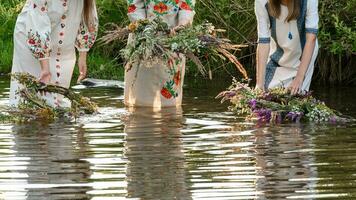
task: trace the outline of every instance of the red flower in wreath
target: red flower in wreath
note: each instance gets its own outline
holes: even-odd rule
[[[177,86],[180,84],[181,80],[181,74],[179,70],[174,76],[174,81]]]
[[[86,35],[82,38],[85,40],[88,40],[88,35]]]
[[[173,98],[172,97],[172,95],[167,88],[163,87],[161,91],[162,96],[166,98],[167,99]]]
[[[180,7],[181,9],[186,10],[192,10],[190,6],[188,6],[190,5],[185,2],[182,2],[181,6]]]
[[[181,0],[175,0],[176,4],[179,4],[179,1]]]
[[[164,3],[162,2],[160,2],[154,6],[154,10],[159,13],[161,14],[166,12],[168,10],[168,6]]]
[[[133,4],[129,6],[128,9],[128,13],[132,13],[136,11],[136,6]]]
[[[36,44],[35,43],[35,40],[33,39],[29,39],[28,43],[32,45]]]

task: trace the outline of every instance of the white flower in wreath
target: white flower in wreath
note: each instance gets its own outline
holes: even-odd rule
[[[171,46],[171,50],[173,51],[177,51],[178,49],[178,44],[176,43],[172,43]]]

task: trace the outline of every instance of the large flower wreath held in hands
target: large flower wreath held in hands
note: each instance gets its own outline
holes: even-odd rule
[[[247,115],[248,120],[256,119],[260,122],[265,123],[275,123],[294,122],[307,121],[320,123],[324,122],[328,123],[345,122],[352,120],[341,115],[341,114],[325,105],[325,103],[314,98],[310,92],[294,95],[290,95],[290,92],[283,88],[276,88],[265,91],[257,88],[255,89],[250,88],[248,84],[242,83],[235,80],[228,90],[220,93],[216,98],[222,98],[222,102],[228,101],[232,104],[229,108],[230,110],[235,112],[239,115]]]
[[[176,27],[172,29],[158,17],[153,20],[141,20],[133,22],[126,27],[122,28],[112,23],[113,30],[107,32],[99,41],[105,44],[111,43],[115,41],[125,41],[132,33],[130,41],[125,48],[120,51],[122,57],[127,61],[126,70],[130,70],[133,63],[148,62],[156,62],[156,60],[163,60],[167,62],[172,59],[178,54],[184,54],[188,58],[195,63],[199,71],[204,75],[208,74],[206,69],[203,65],[199,58],[203,51],[205,55],[216,55],[223,60],[226,59],[235,65],[244,78],[248,78],[246,71],[235,56],[229,51],[238,51],[246,45],[240,45],[232,44],[231,41],[220,36],[224,30],[215,28],[211,23],[205,23],[193,26],[189,25]],[[211,79],[211,71],[208,72]],[[152,65],[143,65],[147,67]]]

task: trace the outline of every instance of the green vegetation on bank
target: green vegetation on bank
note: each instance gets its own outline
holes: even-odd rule
[[[340,0],[338,1],[328,0],[319,1],[320,15],[320,26],[319,40],[321,48],[315,75],[316,80],[324,83],[339,84],[356,84],[356,78],[356,0]],[[197,0],[197,14],[195,19],[198,24],[207,20],[220,28],[227,29],[226,36],[231,39],[234,43],[242,43],[247,44],[250,46],[241,52],[236,52],[237,57],[240,57],[243,63],[249,71],[250,77],[254,77],[254,55],[256,44],[256,22],[254,12],[254,0]],[[20,11],[24,0],[2,0],[0,3],[0,73],[8,73],[11,68],[13,46],[12,35],[17,15]],[[91,51],[89,59],[90,72],[89,76],[97,78],[119,79],[123,77],[123,60],[118,57],[120,48],[122,48],[125,42],[104,46],[96,45]],[[112,22],[122,25],[128,24],[128,20],[126,14],[126,0],[97,0],[99,10],[100,24],[101,24],[99,36],[102,35],[107,26],[105,24]],[[211,67],[214,73],[215,78],[230,76],[238,76],[238,73],[232,65],[222,65],[218,61],[209,55],[210,59],[206,65]],[[197,71],[188,69],[188,76],[199,76]]]

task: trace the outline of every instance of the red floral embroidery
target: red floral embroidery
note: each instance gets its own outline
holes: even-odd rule
[[[162,88],[161,92],[162,96],[168,99],[172,98],[172,95],[168,89],[164,87],[165,88]]]
[[[166,12],[167,12],[168,8],[168,7],[165,3],[161,2],[160,2],[154,6],[154,10],[160,14],[162,14]]]
[[[174,76],[174,81],[177,86],[180,84],[181,80],[181,74],[179,70],[177,73],[176,71],[176,74]]]
[[[190,6],[190,5],[185,2],[182,2],[182,4],[180,6],[181,9],[186,10],[192,10]]]
[[[167,66],[167,72],[169,75],[168,80],[165,81],[163,86],[161,90],[161,94],[165,99],[175,98],[179,96],[179,92],[181,85],[182,80],[181,77],[182,61],[178,54],[177,56],[173,58],[168,59]]]
[[[33,56],[38,59],[48,57],[50,52],[49,46],[50,40],[49,33],[40,34],[37,32],[33,32],[31,29],[28,33],[28,36],[27,43],[31,52],[32,52]]]
[[[35,43],[35,40],[33,39],[29,39],[28,43],[32,45],[36,44]]]
[[[129,6],[128,9],[128,13],[132,13],[136,11],[136,6],[133,4]]]
[[[89,28],[86,27],[84,23],[81,23],[78,33],[76,41],[76,47],[79,49],[90,49],[93,45],[96,39],[97,29],[97,24],[93,24],[89,26]]]

